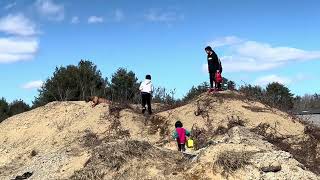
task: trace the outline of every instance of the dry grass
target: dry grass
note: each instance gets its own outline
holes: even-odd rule
[[[99,138],[97,134],[92,132],[93,131],[87,130],[85,130],[85,134],[82,139],[82,145],[85,147],[93,148],[101,144],[102,141]]]
[[[294,136],[282,136],[284,135],[277,136],[274,134],[280,134],[276,132],[275,128],[272,128],[269,124],[263,123],[250,130],[264,137],[264,139],[271,143],[281,150],[286,151],[293,155],[293,157],[297,160],[307,168],[316,174],[320,175],[320,154],[318,146],[320,145],[320,128],[314,126],[306,123],[304,133],[308,137],[303,140],[296,142],[285,141]],[[268,130],[272,130],[268,132]]]
[[[231,116],[227,118],[228,120],[227,128],[230,129],[236,126],[245,126],[245,121],[243,120],[238,116]]]
[[[146,123],[147,122],[149,127],[148,132],[150,134],[154,134],[158,132],[159,130],[160,134],[162,140],[163,139],[166,137],[170,135],[169,127],[169,123],[165,117],[154,115],[156,116],[152,116],[146,119]]]
[[[110,122],[110,124],[107,131],[104,133],[108,136],[105,137],[110,141],[116,140],[119,139],[127,139],[130,137],[130,133],[129,130],[126,130],[122,128],[120,120],[120,112],[125,109],[128,109],[129,106],[125,104],[112,103],[109,107],[109,113],[107,113],[100,118]]]
[[[254,153],[252,152],[247,152],[239,151],[241,152],[233,151],[224,151],[218,155],[217,159],[214,164],[216,166],[217,166],[221,167],[223,171],[221,175],[228,176],[232,174],[239,169],[241,169],[245,167],[246,166],[251,164],[250,160],[252,157]]]
[[[250,106],[245,106],[243,105],[242,107],[247,109],[253,112],[265,112],[269,110],[268,108],[261,107],[252,105]]]
[[[214,93],[213,96],[217,98],[219,102],[219,103],[223,103],[225,99],[226,100],[238,100],[246,102],[250,101],[254,101],[253,100],[242,94],[235,92],[231,92],[233,93]]]
[[[218,126],[213,132],[212,129],[214,128],[210,128],[204,129],[206,128],[200,128],[195,125],[192,127],[191,132],[191,137],[194,141],[194,146],[195,150],[197,150],[206,147],[211,144],[211,141],[210,141],[214,136],[218,135],[222,135],[228,132],[229,130],[230,129],[236,126],[244,126],[245,122],[244,120],[240,119],[241,118],[237,116],[237,117],[232,116],[227,118],[228,122],[227,127],[222,126]]]
[[[196,126],[193,126],[191,130],[191,137],[194,141],[194,149],[197,150],[207,146],[208,141],[212,138],[213,134],[209,131],[203,128],[200,128]]]
[[[152,147],[153,146],[146,142],[134,141],[126,141],[124,142],[112,144],[105,144],[104,146],[97,148],[94,154],[94,158],[96,158],[103,162],[104,166],[110,169],[116,169],[116,170],[120,169],[123,164],[133,158],[141,158],[146,154],[148,154],[148,152]]]
[[[145,141],[138,141],[132,140],[128,141],[120,141],[108,143],[106,141],[94,149],[92,156],[87,162],[82,170],[76,172],[70,179],[79,179],[83,180],[96,179],[103,179],[107,175],[113,179],[123,179],[134,178],[129,175],[133,172],[131,168],[137,168],[129,166],[130,162],[137,161],[141,163],[145,161],[151,160],[150,162],[156,165],[160,164],[159,169],[163,170],[164,175],[173,173],[174,172],[182,170],[188,159],[184,158],[182,154],[176,152],[172,152],[164,151],[160,149],[156,148],[149,143]],[[143,173],[137,174],[142,177],[137,179],[143,179]],[[124,173],[118,173],[124,168],[129,168],[126,170],[120,172]]]

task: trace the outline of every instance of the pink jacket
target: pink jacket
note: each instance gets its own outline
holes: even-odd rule
[[[178,140],[179,144],[185,144],[186,140],[186,130],[183,128],[176,128],[176,131],[178,135]]]

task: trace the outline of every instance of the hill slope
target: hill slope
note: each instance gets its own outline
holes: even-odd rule
[[[309,142],[310,136],[305,133],[305,126],[288,115],[275,109],[270,108],[260,103],[248,100],[241,95],[234,92],[223,92],[213,96],[211,95],[203,94],[186,105],[170,110],[162,110],[150,117],[141,116],[134,108],[125,108],[118,105],[99,105],[92,109],[89,103],[81,102],[53,102],[28,112],[17,115],[6,120],[0,124],[0,179],[11,179],[28,172],[32,172],[30,179],[162,179],[260,179],[299,179],[303,178],[318,179],[317,175],[307,170],[305,166],[297,161],[304,162],[292,147],[301,148],[294,146],[302,142]],[[192,129],[196,145],[195,150],[188,150],[188,154],[183,154],[176,151],[176,144],[171,138],[171,134],[174,129],[174,124],[177,119],[182,121],[185,128]],[[313,159],[306,160],[305,165],[316,172],[317,167],[310,166],[317,162]],[[288,150],[291,154],[281,150]],[[288,146],[289,150],[283,147]]]

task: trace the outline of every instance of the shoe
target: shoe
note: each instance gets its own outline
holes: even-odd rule
[[[144,114],[146,110],[144,107],[142,110],[142,114]]]
[[[210,93],[215,90],[213,88],[209,88],[207,92],[208,93]]]
[[[214,88],[213,87],[209,93],[210,94],[212,94],[216,92],[216,89]]]

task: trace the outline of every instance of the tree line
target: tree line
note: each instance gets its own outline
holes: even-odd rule
[[[138,89],[140,83],[134,72],[123,68],[119,68],[112,75],[110,79],[103,77],[101,72],[93,62],[86,60],[82,60],[76,65],[69,65],[65,67],[56,67],[52,76],[47,79],[39,90],[39,94],[34,100],[31,107],[21,100],[16,100],[9,104],[4,98],[0,99],[0,122],[8,117],[46,104],[53,101],[83,101],[92,96],[97,96],[106,98],[112,101],[123,103],[140,103],[140,93]],[[245,85],[237,89],[235,82],[224,78],[222,85],[224,89],[237,90],[243,93],[247,96],[283,110],[297,110],[309,108],[320,108],[320,97],[318,94],[312,95],[307,95],[302,97],[294,96],[286,86],[278,83],[270,83],[265,89],[259,86]],[[153,102],[175,105],[174,104],[186,103],[207,90],[209,85],[206,81],[197,86],[192,86],[183,98],[179,99],[175,98],[175,89],[169,90],[163,87],[156,88],[153,94]]]
[[[0,101],[0,123],[5,119],[14,115],[27,111],[31,109],[29,105],[27,104],[22,100],[16,100],[9,104],[6,100],[7,99],[1,98]]]

